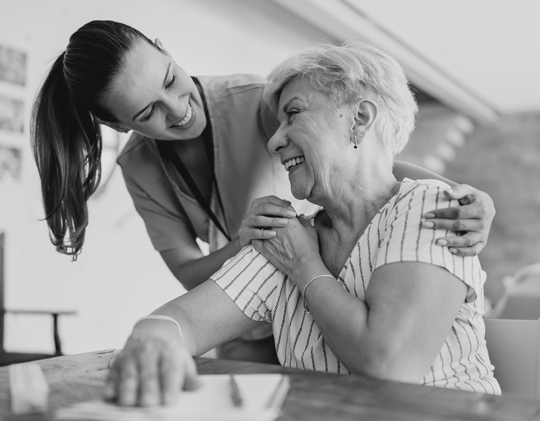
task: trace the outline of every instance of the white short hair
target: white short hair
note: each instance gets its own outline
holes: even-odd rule
[[[418,108],[403,70],[399,63],[387,54],[372,46],[358,41],[348,41],[340,45],[322,44],[302,50],[275,67],[268,77],[264,95],[266,100],[276,112],[281,93],[285,86],[296,79],[304,79],[316,90],[325,94],[337,104],[344,103],[350,104],[362,99],[369,99],[377,105],[378,114],[374,127],[387,150],[394,156],[404,148],[414,128],[416,115]]]

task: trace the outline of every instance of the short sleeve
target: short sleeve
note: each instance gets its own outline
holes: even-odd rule
[[[159,252],[182,247],[191,244],[196,244],[196,234],[182,208],[175,197],[173,191],[167,192],[161,185],[161,188],[156,187],[152,192],[153,195],[159,196],[159,203],[156,198],[152,197],[124,170],[123,174],[126,186],[131,196],[137,211],[144,221],[149,236],[155,249]]]
[[[442,192],[450,187],[443,183],[435,181],[422,180],[421,182],[411,182],[398,194],[388,215],[380,248],[375,267],[379,267],[390,263],[412,261],[432,264],[444,268],[459,279],[463,281],[468,287],[466,302],[474,302],[481,291],[486,277],[481,267],[477,257],[465,257],[454,255],[445,247],[434,244],[437,238],[457,235],[453,232],[439,229],[434,230],[421,227],[422,215],[431,210],[459,206],[459,202],[455,200],[449,200]]]
[[[236,256],[226,261],[222,268],[211,277],[223,290],[246,316],[255,321],[261,321],[272,322],[272,311],[278,284],[284,281],[284,275],[249,244],[241,250]]]

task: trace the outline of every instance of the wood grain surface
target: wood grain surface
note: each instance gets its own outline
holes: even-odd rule
[[[416,421],[431,420],[498,420],[503,421],[540,420],[540,401],[509,394],[499,397],[467,392],[378,380],[362,376],[347,376],[284,368],[280,366],[202,358],[197,358],[199,374],[250,373],[262,373],[277,372],[290,374],[292,386],[284,405],[280,421],[305,420],[368,420],[373,421],[412,420]],[[112,356],[119,351],[106,350],[90,353],[59,357],[39,361],[50,387],[49,406],[47,413],[27,416],[15,416],[10,414],[9,376],[7,367],[0,367],[0,421],[31,421],[52,420],[55,409],[77,402],[100,398]]]

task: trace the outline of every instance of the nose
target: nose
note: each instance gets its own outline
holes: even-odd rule
[[[175,96],[171,95],[168,95],[163,99],[163,103],[165,107],[167,112],[167,116],[168,120],[173,121],[180,119],[184,117],[187,111],[186,106],[181,99],[182,97]]]
[[[274,135],[270,139],[267,145],[267,147],[270,153],[279,154],[281,150],[288,146],[290,141],[284,129],[282,124],[280,126]]]

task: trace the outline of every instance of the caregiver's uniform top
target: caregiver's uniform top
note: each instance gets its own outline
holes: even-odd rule
[[[456,201],[449,201],[442,192],[449,187],[442,182],[430,180],[413,181],[406,179],[401,185],[399,192],[380,210],[362,234],[341,272],[337,280],[348,292],[363,301],[373,272],[379,267],[390,263],[407,261],[422,262],[443,267],[467,285],[468,291],[445,342],[422,381],[422,384],[492,394],[502,394],[499,385],[494,377],[484,337],[486,328],[482,317],[484,300],[483,287],[486,277],[477,257],[462,257],[451,254],[447,248],[435,245],[435,238],[454,234],[438,230],[426,230],[421,228],[422,216],[427,209],[436,209],[459,205]],[[304,307],[304,298],[293,282],[280,272],[266,259],[251,246],[247,246],[235,257],[228,260],[212,278],[247,316],[256,321],[267,321],[272,323],[278,357],[282,365],[306,369],[347,374],[348,370],[336,357],[326,343],[312,316]]]
[[[211,77],[198,77],[206,101],[213,134],[214,161],[215,173],[231,237],[236,236],[249,206],[255,198],[271,195],[290,200],[298,212],[312,212],[316,208],[307,202],[299,203],[292,197],[287,173],[281,164],[279,155],[271,154],[267,149],[267,142],[278,127],[276,118],[261,98],[265,80],[260,76],[238,74],[229,76]],[[183,181],[178,177],[174,168],[163,163],[154,141],[137,134],[133,134],[117,160],[122,169],[125,182],[138,212],[144,220],[149,235],[156,250],[161,252],[195,243],[197,237],[208,243],[211,252],[223,247],[228,241],[211,221]],[[214,188],[211,199],[211,208],[225,226]]]

